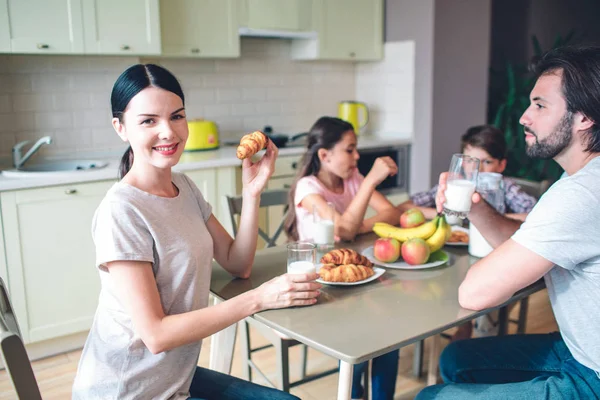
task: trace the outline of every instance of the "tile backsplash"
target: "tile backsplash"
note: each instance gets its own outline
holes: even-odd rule
[[[91,56],[68,56],[0,55],[0,158],[8,159],[13,145],[22,140],[35,140],[41,136],[50,135],[54,142],[40,150],[41,156],[83,155],[95,152],[120,151],[125,147],[111,127],[110,94],[114,81],[125,68],[139,62],[149,62],[161,64],[173,72],[181,82],[186,96],[186,107],[188,119],[203,118],[213,120],[218,124],[223,139],[238,139],[243,132],[271,125],[277,132],[292,133],[306,131],[320,115],[337,115],[337,101],[355,99],[355,64],[346,62],[299,62],[290,60],[290,42],[285,40],[242,39],[242,58],[213,60]]]

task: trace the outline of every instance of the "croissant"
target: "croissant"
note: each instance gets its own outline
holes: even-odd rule
[[[330,282],[357,282],[365,279],[371,276],[375,273],[373,269],[362,265],[346,264],[337,266],[332,264],[325,264],[319,270],[319,274],[322,280]]]
[[[238,159],[242,160],[246,158],[251,157],[259,151],[266,147],[268,140],[267,136],[263,132],[259,131],[255,131],[245,135],[241,138],[240,143],[237,149],[236,155]]]
[[[343,248],[345,249],[336,249],[332,250],[324,255],[321,259],[321,264],[334,264],[338,265],[345,264],[351,264],[360,265],[368,267],[372,267],[373,265],[366,257],[351,249]]]

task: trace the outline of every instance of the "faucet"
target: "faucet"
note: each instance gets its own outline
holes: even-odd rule
[[[37,141],[29,150],[23,157],[21,154],[21,148],[31,142],[29,141],[23,141],[16,144],[12,149],[14,166],[18,169],[23,166],[25,162],[45,144],[51,144],[53,139],[49,136],[44,136]]]

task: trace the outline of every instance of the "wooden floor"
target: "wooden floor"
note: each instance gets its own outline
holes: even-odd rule
[[[72,385],[80,355],[80,350],[33,362],[33,366],[44,400],[70,399]],[[527,333],[542,333],[556,331],[557,327],[548,299],[546,289],[533,295],[530,300],[527,327]],[[401,349],[400,356],[399,376],[397,382],[395,399],[412,399],[425,384],[424,378],[418,379],[413,378],[411,374],[413,346]],[[292,393],[304,400],[324,400],[336,398],[338,374],[335,374],[300,386],[292,389]],[[256,361],[260,368],[267,373],[268,377],[274,381],[276,368],[274,350],[269,349],[256,353]],[[309,351],[308,373],[315,372],[328,369],[337,365],[336,361],[315,351]],[[14,399],[16,396],[5,371],[0,371],[0,399]],[[291,349],[290,360],[290,372],[292,380],[297,379],[299,375],[299,355],[300,347]],[[240,347],[236,346],[232,375],[240,377],[242,370]],[[204,344],[198,365],[208,367],[210,341],[206,340]],[[261,335],[255,334],[251,336],[254,344],[259,345]],[[428,339],[425,348],[426,354],[424,358],[426,361],[430,343]],[[516,318],[518,307],[512,309],[512,316]],[[447,340],[443,340],[443,347],[447,344]],[[510,326],[513,331],[515,326]]]

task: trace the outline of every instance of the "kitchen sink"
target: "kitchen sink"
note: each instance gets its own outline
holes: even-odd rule
[[[89,171],[103,168],[107,166],[109,162],[97,160],[62,160],[60,161],[50,161],[42,163],[22,166],[18,169],[4,170],[1,174],[7,177],[41,177],[64,173],[72,174],[81,171]]]

